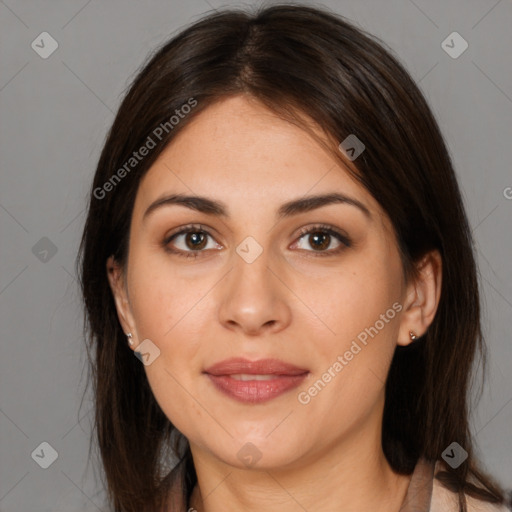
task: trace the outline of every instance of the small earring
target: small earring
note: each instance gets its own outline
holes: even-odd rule
[[[412,331],[409,331],[409,334],[412,341],[416,340],[417,338],[416,334]]]
[[[130,333],[126,333],[127,339],[128,337],[128,342],[130,346],[133,346],[134,342],[132,339],[132,334]]]

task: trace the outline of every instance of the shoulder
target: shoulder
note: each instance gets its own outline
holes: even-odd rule
[[[440,481],[434,478],[433,482],[430,512],[459,512],[458,498],[456,494],[445,487],[444,487]],[[508,508],[504,505],[499,505],[491,503],[468,496],[466,496],[467,506],[467,512],[510,512]],[[442,468],[442,462],[438,462],[436,465],[436,471]]]

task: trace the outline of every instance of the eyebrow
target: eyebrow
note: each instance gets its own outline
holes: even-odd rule
[[[347,204],[355,207],[364,213],[366,217],[371,218],[371,213],[365,205],[356,199],[339,193],[332,193],[320,195],[311,195],[287,202],[281,205],[277,211],[276,216],[278,220],[302,213],[311,211],[321,207],[333,204]],[[173,205],[180,205],[199,212],[228,219],[230,218],[227,207],[225,203],[201,196],[178,194],[171,194],[158,199],[151,204],[146,210],[143,216],[143,221],[152,213],[163,207]]]

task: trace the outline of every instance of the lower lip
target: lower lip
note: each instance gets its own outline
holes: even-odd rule
[[[297,387],[301,384],[306,377],[307,373],[292,376],[278,375],[273,379],[260,381],[255,380],[245,381],[237,380],[227,375],[218,376],[207,374],[217,389],[234,399],[244,403],[251,403],[253,404],[265,402],[281,395],[288,391]]]

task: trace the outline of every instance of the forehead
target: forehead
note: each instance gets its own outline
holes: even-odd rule
[[[244,96],[235,96],[220,101],[210,106],[194,118],[171,142],[147,172],[140,184],[135,207],[140,216],[143,208],[164,194],[177,193],[214,197],[233,207],[233,212],[242,209],[254,209],[258,211],[284,203],[289,199],[311,194],[323,194],[337,191],[363,202],[371,212],[381,213],[379,205],[360,183],[304,128],[284,120],[252,98]]]

